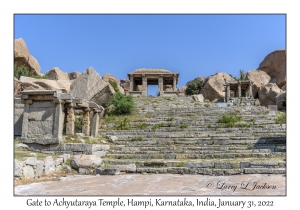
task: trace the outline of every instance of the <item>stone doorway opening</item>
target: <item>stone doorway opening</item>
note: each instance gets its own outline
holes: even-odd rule
[[[148,91],[147,96],[154,96],[154,97],[158,96],[159,88],[158,90],[158,85],[148,85],[147,88]]]

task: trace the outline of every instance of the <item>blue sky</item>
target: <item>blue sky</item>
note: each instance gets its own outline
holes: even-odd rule
[[[102,77],[105,73],[111,73],[119,79],[127,78],[127,73],[139,68],[161,68],[180,73],[178,87],[185,85],[188,81],[200,76],[208,76],[221,71],[236,76],[241,68],[246,72],[257,68],[266,55],[279,48],[286,49],[286,15],[168,15],[113,15],[14,15],[14,38],[23,38],[30,52],[38,61],[41,67],[41,71],[45,73],[53,67],[57,67],[66,72],[78,71],[82,72],[91,65]]]

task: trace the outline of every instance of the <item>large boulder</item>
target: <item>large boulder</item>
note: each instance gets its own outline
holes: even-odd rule
[[[72,72],[68,74],[68,76],[70,80],[74,80],[78,78],[77,77],[82,73],[78,72]]]
[[[179,88],[178,91],[178,96],[185,96],[185,91],[187,87],[188,86],[183,86]]]
[[[256,98],[258,97],[258,92],[262,86],[266,85],[267,84],[271,81],[271,77],[264,71],[256,70],[251,70],[247,72],[245,80],[251,80],[253,83],[252,89],[253,97]]]
[[[286,108],[286,91],[279,93],[276,97],[276,101],[278,109],[279,110],[285,110]]]
[[[107,82],[112,81],[116,83],[117,85],[117,87],[120,93],[124,94],[124,89],[120,86],[120,82],[116,77],[111,74],[105,74],[102,78],[103,80]]]
[[[286,84],[286,50],[279,49],[281,50],[277,50],[267,55],[264,59],[260,64],[258,68],[260,70],[264,71],[276,81],[277,86],[281,88],[282,87]]]
[[[207,81],[201,90],[201,94],[203,95],[204,99],[208,99],[210,101],[215,101],[225,97],[225,86],[224,86],[226,82],[234,80],[231,76],[225,73],[217,73],[217,74],[210,76],[207,80]]]
[[[100,158],[96,155],[74,155],[74,156],[71,160],[71,166],[76,169],[83,168],[95,167],[99,167],[100,166],[102,162],[101,158]]]
[[[260,105],[268,107],[268,105],[277,105],[277,103],[276,96],[281,93],[284,92],[274,83],[268,83],[268,84],[262,87],[261,88],[258,93],[258,97],[259,99]]]
[[[72,82],[70,89],[70,93],[75,97],[76,97],[88,100],[88,101],[92,101],[102,106],[103,106],[108,102],[115,92],[113,88],[109,83],[104,81],[96,71],[91,67],[87,69],[77,78],[77,79]]]
[[[69,80],[58,80],[40,79],[36,79],[34,78],[21,76],[20,79],[20,80],[24,86],[24,90],[62,90],[63,93],[69,93],[70,91],[70,87],[72,82]]]
[[[31,55],[30,54],[26,44],[22,38],[21,38],[14,40],[14,59],[15,67],[17,68],[23,66],[29,67],[29,69],[33,74],[37,75],[41,75],[41,69],[39,64],[37,60]]]
[[[46,73],[48,79],[53,80],[69,80],[69,78],[68,74],[62,71],[57,67],[55,67],[53,68]]]

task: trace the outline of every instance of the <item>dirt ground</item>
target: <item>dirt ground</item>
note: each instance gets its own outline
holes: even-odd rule
[[[259,195],[286,195],[286,179],[285,175],[275,175],[253,174],[245,175],[223,176],[189,175],[159,174],[127,174],[123,175],[109,176],[74,175],[63,177],[55,181],[42,182],[16,186],[14,191],[15,195],[22,195],[27,196],[38,195],[42,195],[46,196],[51,195],[61,196],[74,195],[78,196],[83,195],[87,195],[91,196],[96,195],[125,196],[132,195],[156,196],[163,195],[186,196],[199,195]]]

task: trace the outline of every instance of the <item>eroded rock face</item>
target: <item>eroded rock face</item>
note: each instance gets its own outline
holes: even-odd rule
[[[41,75],[41,69],[39,64],[37,60],[31,55],[30,54],[26,44],[22,38],[21,38],[14,40],[14,62],[17,68],[18,67],[25,66],[29,67],[30,71],[34,73],[36,75]]]
[[[53,80],[69,80],[69,78],[68,74],[62,71],[57,67],[55,67],[53,68],[46,73],[46,74],[48,78],[48,79]]]
[[[286,108],[286,91],[284,91],[280,93],[276,96],[276,101],[278,109],[279,110],[285,110]]]
[[[225,73],[218,73],[218,74],[211,76],[208,78],[206,83],[202,89],[201,90],[201,94],[203,95],[204,99],[208,99],[210,101],[218,100],[225,97],[225,81],[230,81],[234,80],[231,76]]]
[[[258,68],[260,70],[264,71],[270,76],[276,80],[276,82],[277,86],[281,88],[282,87],[286,84],[286,50],[277,50],[267,55],[264,59],[260,64]]]
[[[252,89],[253,97],[256,98],[258,97],[258,92],[262,86],[263,86],[267,84],[271,81],[271,77],[264,71],[256,70],[251,70],[247,72],[246,76],[246,80],[251,80],[253,83]]]
[[[21,76],[20,81],[23,85],[24,86],[24,90],[62,90],[62,92],[67,93],[71,92],[70,91],[70,87],[72,82],[69,80],[58,80],[40,79],[36,79],[34,78]]]
[[[75,97],[76,97],[88,100],[88,101],[92,101],[102,106],[104,106],[107,101],[112,97],[115,92],[111,85],[107,82],[105,82],[95,70],[91,67],[87,69],[77,78],[77,79],[72,82],[70,89],[70,93]]]
[[[265,106],[267,107],[269,105],[277,105],[277,103],[276,96],[281,93],[282,93],[282,90],[274,83],[270,83],[262,87],[261,88],[258,93],[259,101],[261,106]]]
[[[77,77],[82,73],[78,72],[72,72],[68,74],[68,76],[70,80],[74,80],[78,78]]]
[[[96,155],[75,155],[71,161],[71,166],[76,169],[82,168],[95,167],[99,167],[101,164],[102,160]]]

